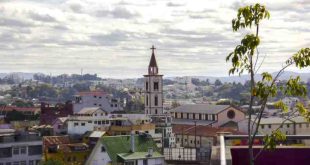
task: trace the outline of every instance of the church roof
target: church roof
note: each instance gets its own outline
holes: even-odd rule
[[[151,61],[150,59],[149,67],[157,67],[157,64],[154,52],[152,52]]]

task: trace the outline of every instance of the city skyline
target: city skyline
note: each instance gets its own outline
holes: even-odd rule
[[[0,24],[1,72],[40,72],[55,75],[65,73],[73,73],[80,74],[82,67],[84,73],[95,73],[102,77],[121,78],[137,78],[145,73],[151,54],[150,48],[153,44],[157,48],[155,52],[159,67],[159,72],[168,76],[228,76],[228,71],[230,64],[225,62],[225,58],[240,41],[242,35],[246,33],[233,33],[231,27],[231,21],[236,15],[237,8],[255,2],[247,1],[233,1],[229,3],[224,1],[210,2],[175,1],[149,1],[145,0],[135,1],[120,1],[106,2],[87,0],[81,1],[52,0],[45,2],[34,0],[16,2],[2,1],[0,9],[2,13]],[[309,24],[307,20],[310,16],[310,3],[306,1],[291,1],[287,0],[279,2],[263,2],[271,12],[271,19],[263,21],[261,28],[261,43],[260,50],[262,55],[266,57],[262,69],[273,72],[280,68],[282,62],[301,48],[310,45]],[[309,69],[301,71],[309,72]]]

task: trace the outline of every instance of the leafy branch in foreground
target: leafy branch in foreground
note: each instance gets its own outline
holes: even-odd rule
[[[276,97],[280,90],[285,96],[291,96],[304,97],[307,93],[306,87],[302,83],[299,76],[295,78],[291,77],[286,84],[278,86],[277,82],[285,69],[293,65],[300,69],[305,68],[310,66],[310,48],[302,48],[284,63],[283,67],[279,70],[277,74],[274,76],[267,72],[262,72],[262,78],[259,82],[255,80],[255,73],[257,73],[262,63],[256,68],[259,58],[259,50],[258,48],[261,42],[259,35],[260,24],[262,20],[270,18],[270,14],[266,7],[257,3],[258,4],[242,7],[238,11],[237,16],[238,17],[232,20],[232,27],[233,31],[237,31],[241,29],[255,27],[255,33],[245,35],[240,44],[236,46],[234,50],[226,57],[226,61],[230,61],[232,65],[229,71],[229,74],[237,74],[241,75],[244,71],[250,74],[250,97],[248,115],[249,113],[248,122],[248,136],[249,156],[250,164],[253,165],[256,159],[261,152],[254,156],[253,149],[254,140],[258,132],[259,125],[269,97]],[[286,136],[278,128],[264,138],[264,149],[275,149],[277,142],[286,141]],[[297,103],[295,108],[301,116],[305,117],[307,121],[310,121],[310,114],[306,108],[301,103]],[[254,100],[258,100],[261,104],[260,108],[257,115],[253,116],[253,110]],[[286,113],[289,111],[288,107],[281,101],[274,104]],[[289,115],[284,121],[291,119]],[[289,114],[290,115],[296,114],[295,112]],[[252,121],[252,117],[254,117],[254,122]]]

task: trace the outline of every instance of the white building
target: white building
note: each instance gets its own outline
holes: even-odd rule
[[[14,132],[8,131],[10,132],[2,132],[5,130],[1,130],[0,135],[0,165],[39,165],[39,163],[42,157],[42,138],[38,136],[38,134],[33,133],[17,134]]]
[[[108,112],[98,107],[92,107],[88,108],[84,108],[74,115],[68,117],[67,122],[68,130],[68,134],[73,135],[81,135],[88,131],[101,130],[107,130],[110,125],[110,118]]]
[[[164,156],[160,154],[158,148],[157,148],[153,139],[146,136],[140,135],[133,135],[118,136],[105,136],[100,139],[97,143],[89,157],[85,165],[108,165],[112,164],[125,165],[163,165],[165,164],[164,160]]]
[[[73,105],[74,114],[75,113],[77,113],[84,108],[89,107],[100,107],[104,109],[108,112],[119,111],[123,110],[123,108],[119,99],[116,99],[107,94],[107,93],[99,91],[95,91],[91,92],[82,92],[78,93],[75,97],[75,101]]]
[[[68,117],[67,121],[68,129],[68,134],[73,135],[81,135],[88,131],[107,131],[113,135],[123,134],[127,134],[139,132],[140,133],[142,131],[149,134],[149,135],[154,136],[155,132],[155,125],[151,124],[151,119],[144,114],[111,114],[106,111],[102,108],[94,107],[89,108],[83,108],[80,112]]]

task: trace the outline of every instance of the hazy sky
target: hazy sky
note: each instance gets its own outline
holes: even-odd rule
[[[56,74],[65,73],[80,73],[81,68],[87,73],[96,73],[101,76],[122,78],[133,77],[140,77],[146,73],[151,53],[150,48],[153,43],[157,47],[156,56],[160,72],[166,76],[198,75],[219,76],[227,76],[229,65],[224,61],[227,55],[248,31],[238,32],[231,32],[231,21],[236,15],[238,8],[255,1],[211,0],[190,0],[186,1],[178,0],[124,0],[120,1],[112,0],[47,0],[43,2],[39,0],[0,0],[0,72],[39,72]],[[280,67],[283,61],[302,47],[310,47],[310,0],[267,0],[262,2],[270,11],[272,17],[261,24],[261,43],[260,50],[262,57],[266,55],[265,62],[262,67],[263,70],[274,71]],[[302,72],[310,72],[309,69]]]

